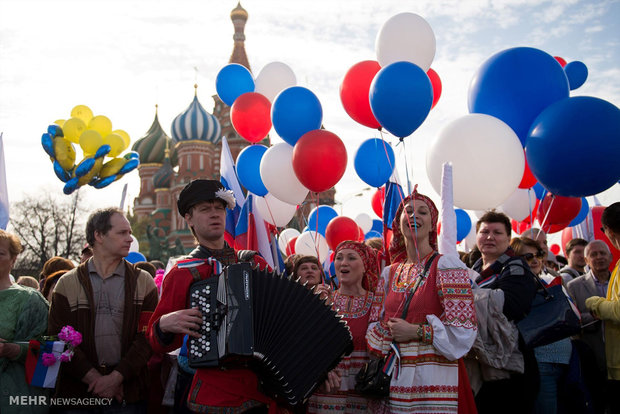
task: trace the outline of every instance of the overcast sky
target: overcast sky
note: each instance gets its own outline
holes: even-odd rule
[[[15,202],[26,193],[48,190],[62,197],[62,184],[54,175],[49,158],[40,147],[40,136],[55,119],[67,119],[73,105],[87,104],[94,113],[109,116],[115,128],[127,130],[133,142],[143,136],[152,123],[157,103],[161,125],[170,136],[171,121],[191,103],[197,81],[199,101],[211,112],[217,72],[228,62],[233,47],[233,28],[229,15],[237,1],[209,0],[96,0],[66,1],[0,0],[0,130],[3,134],[10,201]],[[585,85],[571,94],[595,96],[620,105],[620,1],[538,0],[418,0],[412,1],[244,0],[241,5],[250,13],[245,32],[247,53],[255,77],[266,63],[282,60],[295,71],[299,84],[313,90],[322,102],[325,127],[342,138],[349,153],[349,167],[337,189],[338,211],[353,217],[363,211],[370,213],[370,197],[373,191],[362,191],[367,186],[356,175],[352,165],[354,152],[362,141],[375,136],[377,132],[355,123],[343,110],[337,90],[346,71],[358,61],[375,59],[374,40],[381,26],[390,16],[407,11],[420,14],[432,25],[438,44],[433,67],[442,79],[444,93],[422,126],[406,140],[406,155],[396,149],[402,178],[405,173],[401,162],[407,156],[411,181],[420,183],[422,191],[438,198],[426,178],[425,159],[427,145],[448,122],[467,114],[467,90],[474,72],[488,57],[504,49],[519,46],[535,47],[570,61],[579,60],[588,65],[589,77]],[[128,183],[130,205],[140,189],[136,170],[103,190],[85,186],[81,192],[93,207],[119,203],[123,183]],[[620,184],[600,196],[603,205],[620,199]],[[272,142],[280,142],[272,131]],[[365,196],[355,197],[361,190]]]

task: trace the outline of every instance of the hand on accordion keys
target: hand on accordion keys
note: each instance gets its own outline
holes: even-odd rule
[[[323,300],[327,299],[328,303],[332,303],[332,299],[333,292],[330,286],[325,284],[318,284],[314,289],[314,293],[318,295]]]
[[[193,337],[200,337],[201,335],[198,331],[202,323],[202,314],[197,307],[195,308],[179,310],[162,316],[159,321],[159,326],[163,333],[187,334]]]

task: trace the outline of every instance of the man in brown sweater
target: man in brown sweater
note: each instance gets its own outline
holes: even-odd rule
[[[87,397],[111,398],[111,404],[94,407],[66,407],[65,413],[95,412],[144,413],[147,396],[147,363],[151,353],[151,349],[144,335],[149,319],[157,304],[157,290],[152,277],[146,272],[137,268],[125,260],[132,241],[130,224],[120,209],[108,208],[94,212],[89,218],[86,227],[86,238],[93,251],[93,257],[60,278],[53,292],[48,324],[48,334],[58,334],[63,326],[70,325],[82,334],[83,341],[76,349],[72,362],[62,364],[56,387],[56,397],[72,397],[84,402]]]

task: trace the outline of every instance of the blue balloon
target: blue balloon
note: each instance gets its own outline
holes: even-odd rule
[[[403,138],[413,133],[425,120],[432,106],[433,92],[430,80],[424,71],[414,63],[399,61],[383,67],[375,76],[370,86],[369,93],[369,99],[372,112],[379,123],[388,131],[398,137]]]
[[[567,64],[564,68],[565,73],[568,79],[570,87],[570,90],[574,90],[578,88],[584,84],[588,76],[588,70],[586,66],[583,62],[579,61],[574,61]]]
[[[243,149],[238,155],[236,168],[239,180],[244,187],[249,191],[261,197],[266,195],[268,191],[261,178],[260,171],[260,163],[264,153],[267,151],[267,147],[260,145],[252,145]]]
[[[547,192],[547,191],[538,181],[532,188],[535,193],[535,195],[538,200],[542,200],[545,196]]]
[[[132,171],[139,166],[139,159],[133,158],[131,158],[123,165],[116,175],[122,175],[126,174],[131,171]]]
[[[65,170],[64,169],[56,159],[53,164],[53,168],[56,175],[61,181],[65,183],[71,179],[71,174]]]
[[[455,209],[456,218],[457,234],[457,242],[462,241],[468,235],[471,230],[472,226],[471,218],[464,210],[460,209]]]
[[[586,218],[587,217],[590,210],[588,200],[584,197],[582,197],[582,201],[581,208],[577,216],[571,221],[567,227],[571,227],[576,226],[583,222]]]
[[[71,194],[74,191],[78,188],[78,185],[79,177],[74,177],[69,180],[68,180],[63,188],[63,193],[67,195]]]
[[[369,239],[370,238],[381,238],[382,236],[382,234],[376,231],[372,230],[369,231],[369,232],[365,234],[365,240]]]
[[[519,47],[502,51],[492,56],[479,68],[471,82],[468,94],[468,104],[470,113],[479,113],[491,115],[501,120],[511,127],[517,135],[524,147],[529,129],[535,119],[546,107],[569,96],[569,88],[568,81],[563,69],[554,57],[540,50],[526,47]]]
[[[310,231],[316,231],[325,237],[326,228],[330,221],[339,215],[332,207],[325,205],[319,205],[312,210],[309,214],[308,219],[308,226],[307,226]]]
[[[374,231],[375,231],[381,234],[383,233],[383,223],[381,220],[377,219],[373,219],[372,224],[373,222],[371,230]]]
[[[55,158],[55,153],[54,146],[53,135],[49,133],[44,133],[41,138],[41,142],[42,146],[45,151],[50,157]]]
[[[354,162],[355,171],[364,182],[373,187],[380,187],[386,183],[393,173],[395,162],[395,156],[390,144],[379,138],[372,138],[363,142],[360,146],[355,155]]]
[[[241,95],[248,92],[253,92],[255,88],[254,80],[249,70],[240,64],[233,63],[225,66],[220,70],[216,78],[216,90],[219,97],[223,102],[229,106],[232,106],[236,99]]]
[[[142,253],[138,252],[129,252],[129,254],[124,259],[130,263],[134,264],[141,261],[146,261],[146,258]]]
[[[106,144],[104,144],[99,147],[94,155],[94,158],[100,158],[106,156],[111,150],[111,149],[110,145]]]
[[[271,111],[271,116],[273,125],[278,135],[285,141],[293,146],[305,133],[313,130],[320,129],[322,122],[323,113],[321,104],[318,98],[313,92],[306,88],[298,86],[294,86],[286,89],[279,94],[273,103]]]
[[[569,197],[583,197],[597,194],[616,184],[620,174],[620,109],[607,101],[594,97],[580,96],[566,99],[554,104],[541,113],[535,121],[529,134],[526,149],[527,160],[531,170],[540,183],[553,194]]]
[[[53,124],[48,126],[47,131],[50,134],[54,137],[64,137],[64,134],[60,126],[56,125],[57,124]]]

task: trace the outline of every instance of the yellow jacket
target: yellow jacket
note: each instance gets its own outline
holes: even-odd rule
[[[620,259],[616,264],[611,276],[608,287],[606,298],[594,296],[586,299],[585,305],[589,309],[600,319],[604,321],[605,337],[605,344],[608,374],[609,379],[620,380]]]

